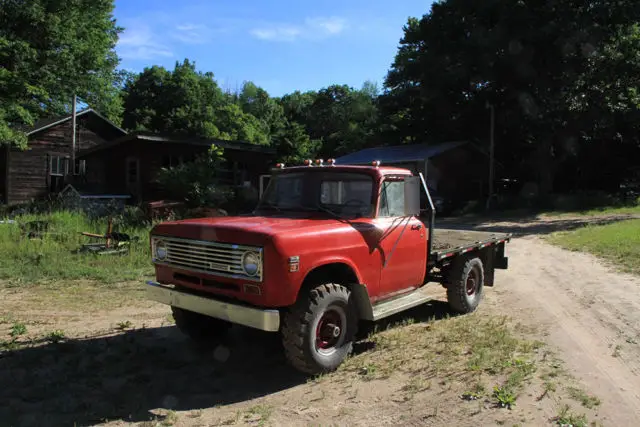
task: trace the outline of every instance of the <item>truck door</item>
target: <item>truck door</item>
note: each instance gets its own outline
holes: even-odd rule
[[[379,291],[378,297],[387,297],[424,284],[427,257],[426,250],[426,235],[428,231],[418,217],[404,217],[404,178],[399,178],[387,178],[382,182],[378,214],[375,220],[376,227],[380,228],[382,232],[378,247],[381,258],[381,271]]]

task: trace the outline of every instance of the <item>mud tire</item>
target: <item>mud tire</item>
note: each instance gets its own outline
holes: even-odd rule
[[[447,298],[449,306],[456,312],[462,314],[470,313],[476,310],[480,303],[484,295],[484,268],[481,259],[477,257],[462,257],[455,261],[448,275],[447,284]]]
[[[296,304],[283,314],[283,323],[281,331],[285,355],[289,363],[298,370],[309,375],[316,375],[333,371],[339,366],[352,351],[357,327],[357,317],[355,308],[350,300],[351,293],[346,287],[336,284],[322,284],[312,288],[306,293],[301,295]],[[324,340],[327,329],[335,331],[336,324],[339,330],[339,336],[333,336],[329,333],[329,340]],[[325,319],[334,319],[333,324]],[[331,340],[335,340],[335,345],[331,346]]]

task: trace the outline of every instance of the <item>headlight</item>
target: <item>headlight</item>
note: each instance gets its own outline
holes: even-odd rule
[[[246,274],[250,276],[254,276],[258,274],[259,270],[260,270],[261,258],[259,253],[249,251],[244,253],[242,261],[243,268]]]
[[[156,259],[160,260],[164,260],[167,256],[167,250],[166,246],[164,242],[157,240],[159,241],[155,241],[155,255]]]

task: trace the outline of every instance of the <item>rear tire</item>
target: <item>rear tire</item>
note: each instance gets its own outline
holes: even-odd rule
[[[226,335],[232,324],[226,321],[179,308],[171,306],[172,312],[177,328],[183,333],[199,344],[214,344]]]
[[[455,261],[448,275],[447,286],[447,299],[450,307],[456,312],[462,314],[470,313],[476,310],[482,300],[484,293],[484,268],[481,259],[477,257],[462,257]]]
[[[346,287],[335,284],[324,284],[312,288],[307,295],[302,295],[293,307],[283,315],[282,339],[286,357],[289,363],[298,370],[306,374],[315,375],[333,371],[340,365],[352,350],[357,327],[357,318],[355,308],[350,301],[350,292]]]

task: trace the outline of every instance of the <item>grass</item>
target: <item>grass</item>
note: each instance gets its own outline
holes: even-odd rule
[[[567,390],[571,398],[577,401],[587,408],[592,409],[600,405],[601,403],[600,399],[592,395],[587,394],[585,391],[577,387],[568,387]]]
[[[555,419],[555,422],[560,426],[585,427],[589,427],[589,423],[586,415],[582,414],[579,415],[572,412],[570,407],[568,405],[564,405],[560,410],[558,415]]]
[[[80,235],[84,231],[103,235],[107,228],[106,220],[91,221],[84,214],[63,211],[45,215],[26,215],[15,218],[17,224],[0,224],[0,257],[3,261],[0,265],[0,280],[4,280],[14,285],[18,285],[70,280],[86,279],[109,283],[138,280],[148,277],[153,271],[150,261],[150,254],[148,244],[148,227],[124,227],[114,224],[114,230],[138,237],[140,242],[133,243],[129,252],[122,255],[98,255],[75,253],[84,244],[99,241]],[[23,236],[18,225],[37,220],[50,222],[49,232],[41,239],[29,239]]]
[[[447,390],[457,387],[464,387],[460,396],[463,400],[488,399],[498,406],[510,407],[514,405],[518,395],[537,370],[536,362],[542,343],[530,341],[520,338],[514,326],[504,317],[484,317],[475,314],[466,316],[444,319],[425,324],[406,325],[373,334],[370,339],[375,345],[375,351],[349,358],[341,368],[343,372],[356,372],[363,381],[382,380],[398,373],[407,375],[408,381],[402,389],[408,399],[416,393],[432,387],[431,379],[438,379],[439,386]],[[486,393],[488,387],[495,391],[491,396]],[[407,351],[410,347],[412,353],[408,358]],[[484,383],[492,383],[490,388]]]
[[[633,206],[607,207],[595,208],[571,211],[547,211],[541,214],[543,216],[573,216],[577,215],[584,216],[599,216],[622,215],[640,215],[640,204]]]
[[[567,232],[555,233],[548,238],[551,242],[570,250],[579,251],[586,251],[609,261],[620,267],[623,271],[640,274],[640,219],[635,219],[604,225],[594,225]]]

